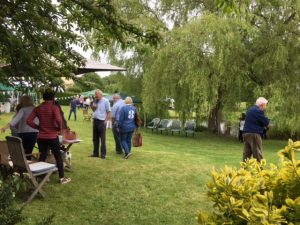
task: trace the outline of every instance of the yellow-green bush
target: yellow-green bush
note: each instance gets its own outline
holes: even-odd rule
[[[211,173],[212,179],[208,184],[208,197],[213,201],[213,210],[209,215],[201,211],[198,217],[199,224],[242,224],[256,225],[260,224],[264,225],[287,224],[300,224],[300,160],[296,160],[296,152],[300,152],[300,141],[295,142],[289,140],[288,145],[284,149],[279,151],[278,154],[281,159],[281,163],[277,166],[270,164],[266,170],[266,160],[258,162],[254,159],[241,163],[241,169],[226,166],[220,170],[213,170]]]

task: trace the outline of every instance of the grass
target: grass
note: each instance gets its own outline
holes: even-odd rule
[[[195,138],[176,135],[170,136],[143,131],[143,147],[133,148],[133,156],[128,160],[123,160],[122,156],[115,154],[114,143],[111,130],[107,130],[107,160],[86,157],[92,153],[92,123],[82,121],[82,112],[78,111],[78,121],[70,121],[69,125],[73,131],[77,131],[82,142],[72,147],[72,158],[73,172],[66,172],[66,176],[72,177],[72,182],[64,186],[57,184],[58,175],[54,173],[49,184],[44,185],[44,189],[48,195],[48,199],[35,198],[33,202],[25,208],[24,213],[28,218],[29,224],[33,224],[40,218],[55,212],[54,224],[88,224],[119,225],[164,224],[197,224],[196,217],[200,210],[210,211],[211,205],[206,195],[206,183],[210,180],[209,173],[213,167],[219,168],[226,165],[238,166],[242,156],[242,144],[235,139],[217,136],[204,133],[197,133]],[[278,159],[276,155],[277,151],[285,145],[286,141],[267,140],[263,142],[264,156],[268,162],[277,163]],[[12,114],[1,114],[0,128],[11,118]],[[3,140],[8,133],[0,135],[0,140]],[[64,108],[66,113],[69,108]]]

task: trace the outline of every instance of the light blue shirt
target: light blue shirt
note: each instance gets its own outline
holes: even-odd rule
[[[120,99],[116,102],[115,102],[112,108],[112,118],[113,118],[117,121],[119,120],[120,114],[120,110],[125,104],[123,100],[121,99]]]
[[[107,113],[111,111],[109,101],[107,99],[103,98],[100,100],[96,100],[97,104],[96,102],[97,106],[95,112],[93,114],[93,118],[96,119],[101,120],[105,120],[107,116]]]

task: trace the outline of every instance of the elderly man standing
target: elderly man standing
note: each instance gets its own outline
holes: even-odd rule
[[[264,127],[268,126],[269,124],[269,119],[265,116],[264,111],[266,110],[268,101],[264,98],[263,97],[259,97],[256,101],[256,105],[251,107],[247,112],[246,114],[245,123],[243,131],[244,145],[243,157],[243,161],[245,161],[251,157],[251,155],[260,162],[263,158],[262,151],[262,141],[261,137],[263,133]]]
[[[121,99],[120,95],[116,93],[116,94],[113,95],[114,104],[112,108],[112,122],[113,126],[112,130],[115,142],[116,149],[116,153],[118,154],[122,154],[122,148],[121,144],[120,135],[119,124],[120,110],[125,104],[123,100]]]
[[[100,138],[101,140],[101,158],[104,159],[106,158],[106,122],[111,119],[110,118],[110,105],[108,100],[103,97],[103,94],[101,90],[96,90],[95,92],[96,100],[93,102],[92,109],[94,111],[93,116],[93,145],[94,149],[92,154],[91,157],[99,157],[99,152]]]

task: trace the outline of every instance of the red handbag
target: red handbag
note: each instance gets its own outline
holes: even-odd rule
[[[78,139],[78,137],[77,132],[71,131],[67,129],[64,129],[62,133],[64,141],[65,140],[74,140]]]
[[[133,146],[136,147],[142,146],[142,135],[140,130],[138,129],[133,135],[132,140]]]

